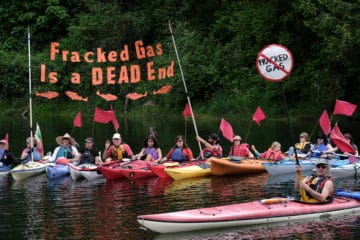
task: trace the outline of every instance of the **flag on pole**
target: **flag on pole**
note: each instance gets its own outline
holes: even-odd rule
[[[335,106],[334,108],[333,115],[339,115],[352,116],[355,111],[356,111],[357,106],[358,105],[354,104],[344,101],[340,100],[336,100]]]
[[[254,120],[260,127],[260,122],[264,120],[265,118],[266,120],[266,116],[260,106],[259,105],[252,117],[253,122]]]
[[[224,137],[225,138],[231,142],[232,142],[234,135],[233,129],[230,123],[223,118],[222,117],[220,124],[220,126],[219,127],[222,132],[222,133]]]
[[[185,117],[191,116],[191,113],[189,104],[187,103],[183,111],[182,115]]]
[[[324,110],[319,119],[319,124],[322,130],[326,135],[330,134],[331,130],[331,122],[329,118],[328,114],[326,110]]]
[[[116,117],[115,111],[112,109],[112,105],[111,108],[111,109],[107,111],[97,107],[95,107],[94,120],[93,118],[94,122],[96,122],[106,124],[110,122],[112,122],[115,130],[117,132],[119,128],[119,123]]]
[[[41,146],[40,150],[41,156],[44,156],[44,152],[43,139],[41,131],[38,122],[36,125],[35,135],[37,139],[40,143],[38,143],[38,146]]]
[[[80,127],[78,128],[82,127],[82,120],[81,111],[79,111],[76,115],[73,121],[73,126],[76,127]]]
[[[350,153],[352,154],[355,153],[355,149],[343,135],[337,125],[336,123],[332,130],[330,136],[331,141],[343,152]]]

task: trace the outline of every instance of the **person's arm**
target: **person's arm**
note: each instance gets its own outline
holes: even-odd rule
[[[128,157],[130,157],[130,158],[134,155],[133,152],[128,144],[123,144],[125,152],[127,153]]]
[[[109,153],[108,155],[108,151],[110,147],[110,140],[106,140],[105,145],[104,151],[103,154],[103,159],[107,160],[107,159],[110,155]]]
[[[29,153],[30,149],[28,148],[26,148],[22,151],[20,159],[23,160],[29,155]]]
[[[153,160],[155,161],[156,162],[157,162],[161,160],[162,158],[162,152],[160,148],[158,148],[156,149],[158,156],[158,158]]]
[[[259,157],[260,155],[260,153],[259,153],[254,145],[251,145],[251,149],[252,149],[256,157]]]
[[[50,162],[55,162],[57,157],[58,152],[60,148],[59,146],[57,147],[56,147],[54,151],[50,160]]]
[[[216,145],[212,145],[205,140],[199,136],[196,137],[196,138],[198,142],[202,143],[206,148],[209,148],[215,150],[213,151],[218,151],[218,146]]]
[[[73,155],[73,159],[77,159],[79,154],[79,153],[76,147],[71,145],[72,155]]]

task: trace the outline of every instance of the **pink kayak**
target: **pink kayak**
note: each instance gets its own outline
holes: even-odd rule
[[[340,197],[335,197],[332,203],[322,204],[309,204],[292,201],[282,198],[267,199],[266,201],[256,201],[222,206],[180,211],[156,214],[145,215],[141,215],[136,218],[139,224],[155,232],[164,233],[190,231],[228,227],[245,226],[283,222],[307,219],[319,219],[332,216],[344,214],[349,214],[358,215],[360,211],[360,201],[352,198]]]

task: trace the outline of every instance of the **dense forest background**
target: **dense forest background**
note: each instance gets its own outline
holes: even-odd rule
[[[174,86],[170,93],[162,95],[151,95],[130,103],[129,113],[133,109],[141,109],[145,105],[153,105],[159,109],[184,108],[186,97],[167,21],[171,21],[189,96],[196,111],[203,112],[237,114],[252,114],[259,104],[266,112],[275,114],[283,112],[283,103],[282,92],[284,92],[289,110],[293,112],[308,114],[314,113],[319,114],[326,108],[331,113],[335,99],[342,99],[356,104],[360,104],[360,5],[358,0],[351,1],[331,0],[270,0],[266,1],[250,0],[233,1],[221,0],[135,0],[131,1],[113,0],[37,0],[19,1],[1,1],[0,6],[0,96],[1,108],[20,109],[27,105],[28,95],[28,66],[27,29],[30,28],[31,40],[31,66],[34,92],[56,91],[60,93],[59,97],[51,100],[33,96],[34,105],[39,107],[50,106],[69,106],[74,103],[86,109],[88,104],[108,108],[109,102],[96,97],[95,91],[117,95],[120,99],[110,103],[115,107],[123,109],[126,94],[133,92],[141,93],[157,89],[165,85]],[[49,56],[50,42],[57,42],[61,43],[61,48],[82,53],[100,48],[106,51],[122,51],[124,44],[131,44],[140,39],[147,46],[154,46],[161,42],[164,53],[161,57],[148,57],[148,61],[154,61],[155,66],[165,66],[175,60],[175,76],[160,80],[144,81],[134,84],[103,84],[93,87],[90,82],[84,80],[77,84],[70,83],[71,73],[76,72],[82,73],[82,79],[91,78],[91,64],[76,64],[59,60],[50,62]],[[280,83],[272,83],[264,80],[257,74],[255,61],[258,52],[267,45],[274,43],[283,44],[293,53],[294,67],[292,74]],[[59,81],[55,84],[40,82],[40,64],[45,64],[48,69],[56,69]],[[83,96],[89,96],[89,103],[75,103],[62,93],[68,90],[76,92]],[[137,64],[135,59],[131,64]]]

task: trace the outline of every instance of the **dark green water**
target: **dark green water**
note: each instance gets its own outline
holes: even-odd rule
[[[294,175],[270,176],[266,173],[261,175],[237,177],[212,177],[177,181],[148,178],[131,182],[126,180],[112,181],[101,180],[94,182],[85,181],[73,182],[68,176],[54,181],[49,181],[44,174],[21,181],[14,181],[11,176],[0,178],[0,239],[319,239],[319,236],[324,236],[328,239],[360,239],[360,224],[359,216],[349,216],[338,219],[283,226],[268,226],[254,230],[242,229],[213,230],[209,233],[188,233],[184,235],[161,235],[141,230],[136,221],[136,215],[213,206],[243,202],[276,196],[292,194]],[[168,150],[177,134],[185,134],[185,124],[183,119],[167,119],[150,117],[138,119],[119,119],[120,131],[125,141],[131,145],[136,152],[140,149],[142,141],[150,126],[156,127],[164,153]],[[283,146],[291,145],[287,121],[264,121],[261,126],[252,125],[248,139],[260,149],[265,149],[274,139],[282,142]],[[52,151],[56,144],[54,138],[67,132],[71,133],[73,115],[70,119],[40,119],[39,123],[43,134],[45,151]],[[10,149],[19,156],[28,131],[28,122],[20,119],[1,120],[0,134],[10,133]],[[113,135],[112,125],[95,124],[93,135],[92,124],[84,120],[84,127],[75,129],[72,135],[79,141],[90,135],[95,136],[100,150],[104,141]],[[350,178],[335,181],[336,187],[360,191],[360,179]],[[203,136],[212,131],[218,132],[219,121],[206,121],[198,122],[199,133]],[[229,119],[235,131],[245,136],[251,121],[237,121]],[[356,136],[360,136],[359,123],[349,121],[339,126]],[[293,123],[296,135],[303,130],[311,132],[315,122],[302,122]],[[188,141],[193,150],[197,153],[191,121],[188,121],[186,131]],[[223,140],[221,141],[226,153],[230,144]]]

